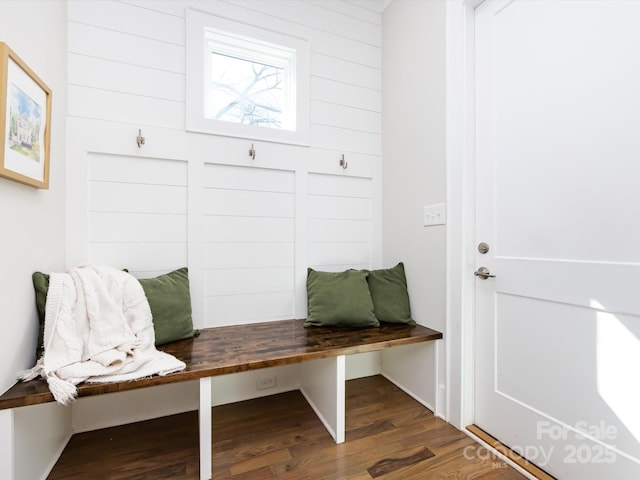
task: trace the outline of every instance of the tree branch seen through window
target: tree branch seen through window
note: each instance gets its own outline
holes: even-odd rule
[[[259,63],[218,53],[212,51],[211,66],[211,93],[210,118],[244,124],[280,128],[282,127],[282,108],[284,104],[283,81],[283,68]]]

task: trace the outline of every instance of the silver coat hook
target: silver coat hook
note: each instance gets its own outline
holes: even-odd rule
[[[348,163],[345,159],[345,158],[343,153],[339,162],[339,165],[344,169],[346,169],[348,167]]]
[[[255,160],[256,156],[256,151],[254,147],[254,144],[252,144],[250,149],[249,150],[249,157],[253,160]]]
[[[139,129],[138,136],[136,137],[136,141],[138,148],[142,148],[140,147],[145,144],[145,137],[143,137],[141,133],[141,129]]]

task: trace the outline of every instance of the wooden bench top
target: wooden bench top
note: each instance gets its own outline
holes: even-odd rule
[[[186,370],[163,376],[154,376],[132,381],[101,384],[85,383],[78,385],[78,396],[83,397],[193,380],[202,378],[290,364],[317,359],[374,351],[395,346],[425,342],[442,338],[442,333],[424,326],[384,325],[378,328],[359,329],[318,327],[304,328],[302,319],[280,321],[201,329],[200,336],[167,344],[157,348],[171,354],[186,363]],[[26,382],[18,382],[0,397],[0,409],[6,409],[55,401],[49,390],[46,381],[38,379]]]

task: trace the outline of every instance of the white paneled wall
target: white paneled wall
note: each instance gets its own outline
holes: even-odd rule
[[[257,321],[291,318],[295,316],[294,268],[295,246],[295,175],[293,171],[210,164],[206,164],[204,170],[205,256],[204,260],[205,278],[205,318],[208,326],[216,326]]]
[[[308,254],[309,264],[313,269],[336,271],[348,268],[371,268],[372,204],[372,182],[370,178],[347,177],[337,177],[330,175],[311,173],[308,177],[308,215],[309,241]]]
[[[132,273],[140,277],[152,276],[187,265],[187,163],[183,161],[164,160],[102,154],[91,154],[87,157],[89,162],[88,209],[88,257],[91,262],[126,268]]]
[[[88,183],[87,260],[122,265],[143,276],[185,265],[202,268],[203,326],[280,318],[303,314],[299,307],[301,261],[316,268],[369,267],[381,257],[378,212],[381,122],[381,15],[359,5],[343,1],[319,2],[264,0],[222,1],[101,1],[69,1],[69,112],[76,125],[91,120],[92,127],[82,130],[92,132],[103,140],[79,139],[70,132],[70,141],[86,157]],[[190,7],[308,39],[311,44],[311,147],[305,148],[282,145],[257,145],[259,162],[248,162],[245,154],[249,141],[184,132],[185,92],[185,11]],[[145,129],[149,143],[142,150],[120,149],[121,138],[104,150],[94,143],[104,144],[115,124]],[[162,149],[167,134],[184,143]],[[344,153],[350,166],[346,171],[338,167],[338,160]],[[149,156],[152,143],[162,159]],[[188,185],[189,170],[199,185]],[[296,191],[296,186],[305,185],[308,191]],[[264,305],[260,310],[249,306],[258,303]]]
[[[199,327],[225,325],[306,316],[306,267],[328,270],[379,267],[381,255],[381,15],[363,5],[347,1],[229,0],[174,0],[70,1],[68,8],[69,152],[69,205],[68,256],[70,265],[85,261],[127,268],[139,277],[153,276],[185,265],[189,266],[195,325]],[[311,45],[310,108],[310,146],[305,147],[185,132],[186,11],[189,7],[309,40]],[[109,416],[88,399],[83,402],[82,416],[74,416],[74,429],[83,430],[118,422],[118,418],[136,419],[137,414]],[[243,399],[256,387],[251,375],[237,376],[238,385],[230,390],[228,377],[221,389],[242,392]],[[358,373],[379,371],[379,358],[358,358]],[[279,377],[278,389],[296,388],[295,376],[289,371]],[[140,128],[147,142],[139,149],[134,141]],[[249,159],[248,150],[255,142],[257,159]],[[337,164],[343,154],[349,164],[346,170]],[[126,397],[116,402],[126,409]],[[184,409],[191,408],[192,401],[185,399]]]

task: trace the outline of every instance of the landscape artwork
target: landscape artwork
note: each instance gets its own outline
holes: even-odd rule
[[[40,130],[42,126],[42,121],[41,116],[42,108],[40,105],[14,84],[11,84],[9,95],[9,114],[8,147],[12,150],[27,158],[40,163]]]
[[[49,188],[49,176],[51,129],[51,117],[52,91],[31,68],[4,42],[0,42],[0,176],[32,187],[45,189]]]

